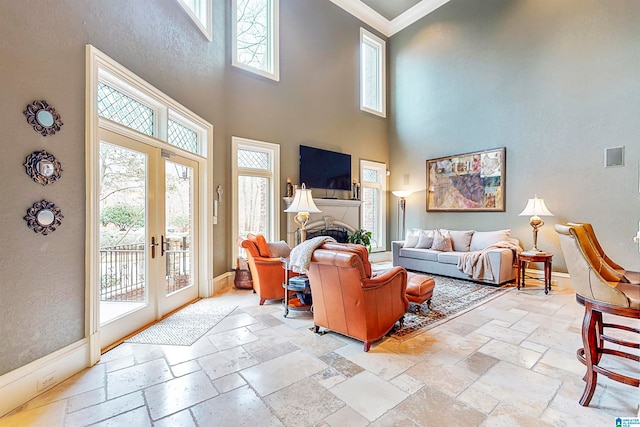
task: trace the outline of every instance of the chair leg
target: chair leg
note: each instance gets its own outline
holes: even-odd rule
[[[313,330],[313,332],[317,334],[319,331],[319,327],[318,325],[314,325]]]
[[[370,349],[371,343],[366,341],[364,343],[364,352],[368,352]]]
[[[587,371],[584,378],[586,382],[585,388],[582,396],[579,402],[581,406],[588,406],[593,396],[596,387],[597,375],[593,368],[594,364],[597,364],[598,357],[598,347],[596,333],[596,328],[598,324],[598,317],[602,317],[599,312],[594,313],[593,308],[588,302],[585,306],[585,314],[582,327],[582,337],[584,348],[584,355],[586,362]]]
[[[265,301],[265,299],[260,299],[259,305],[263,305]]]

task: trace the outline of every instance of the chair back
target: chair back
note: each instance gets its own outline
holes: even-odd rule
[[[617,272],[622,274],[624,272],[624,268],[609,258],[604,251],[597,238],[594,231],[592,224],[588,223],[568,223],[568,225],[581,225],[584,229],[595,250],[613,270],[616,270]]]
[[[556,224],[555,229],[558,234],[561,247],[574,290],[581,296],[593,300],[625,307],[630,307],[629,300],[625,294],[616,288],[621,279],[618,273],[612,270],[596,250],[583,226],[574,223],[570,225]]]

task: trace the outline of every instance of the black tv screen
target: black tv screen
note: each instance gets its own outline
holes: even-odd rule
[[[305,183],[307,188],[312,188],[342,190],[351,190],[351,155],[300,145],[300,184]]]

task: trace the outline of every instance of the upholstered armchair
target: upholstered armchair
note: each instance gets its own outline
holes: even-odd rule
[[[369,351],[372,342],[377,341],[389,332],[398,320],[402,322],[404,314],[408,309],[408,301],[405,295],[407,279],[407,271],[401,267],[395,267],[378,276],[371,277],[371,269],[366,248],[360,245],[325,243],[322,247],[314,251],[308,273],[313,301],[314,331],[318,333],[320,327],[328,329],[364,342],[364,351]]]
[[[249,234],[246,239],[240,237],[236,240],[239,246],[245,249],[246,254],[253,281],[254,292],[258,294],[260,300],[259,304],[263,305],[266,300],[280,300],[284,298],[284,292],[283,283],[285,275],[280,256],[273,256],[264,236]]]
[[[614,323],[617,316],[640,319],[640,285],[627,282],[600,254],[589,237],[589,233],[583,225],[570,223],[572,225],[563,225],[559,224],[555,226],[572,284],[576,293],[576,301],[586,308],[582,328],[582,339],[584,347],[577,350],[577,359],[588,368],[584,378],[587,383],[579,403],[583,406],[588,406],[595,391],[598,373],[613,380],[637,387],[640,387],[640,379],[619,373],[606,368],[600,363],[603,355],[620,357],[640,362],[640,357],[636,354],[624,351],[624,347],[640,348],[640,343],[627,340],[625,335],[616,334],[608,335],[611,329],[640,334],[640,329],[623,324]],[[607,322],[603,322],[603,313],[608,313]],[[613,343],[612,348],[605,347],[605,342]]]

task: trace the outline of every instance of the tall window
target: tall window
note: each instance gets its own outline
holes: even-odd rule
[[[361,210],[361,220],[362,228],[372,232],[372,251],[384,251],[386,247],[386,201],[385,197],[386,191],[386,165],[383,163],[361,160],[360,163],[361,197],[362,201]]]
[[[212,0],[177,0],[184,10],[209,41],[212,41]]]
[[[252,72],[274,80],[279,81],[279,27],[278,23],[279,11],[279,0],[232,0],[232,65]]]
[[[232,170],[234,187],[233,188],[233,221],[234,239],[238,236],[244,237],[249,233],[265,235],[267,241],[273,241],[279,239],[279,197],[279,145],[235,137],[232,137],[233,153],[233,161]],[[237,248],[234,244],[234,262],[237,255]]]
[[[386,118],[386,51],[385,42],[371,33],[362,28],[360,30],[360,80],[361,110]]]

